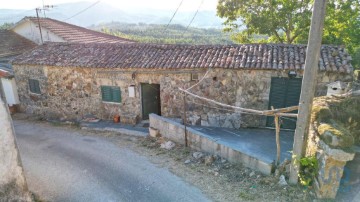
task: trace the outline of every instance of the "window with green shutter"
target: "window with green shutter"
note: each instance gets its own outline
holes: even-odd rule
[[[39,84],[39,80],[31,79],[29,79],[29,88],[31,93],[40,94],[41,94],[40,86]]]
[[[121,92],[120,87],[116,86],[101,86],[102,101],[106,102],[110,102],[119,103],[121,102]]]

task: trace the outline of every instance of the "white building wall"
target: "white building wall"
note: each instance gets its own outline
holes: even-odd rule
[[[41,44],[41,40],[40,33],[38,26],[38,24],[36,24],[31,21],[23,21],[25,22],[18,24],[11,30],[18,34],[34,42],[34,43]],[[42,26],[42,31],[43,41],[46,42],[50,41],[51,42],[65,42],[65,40],[51,32],[51,31],[43,27]]]
[[[19,98],[15,81],[15,79],[11,79],[1,78],[2,85],[4,90],[5,97],[7,102],[7,104],[11,106],[15,104],[19,104]]]

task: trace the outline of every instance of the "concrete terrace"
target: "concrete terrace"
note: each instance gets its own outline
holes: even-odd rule
[[[270,165],[276,158],[276,143],[275,130],[269,129],[233,129],[223,128],[205,127],[201,127],[191,126],[191,128],[197,131],[201,132],[201,135],[218,143],[229,147],[253,157],[254,157]],[[281,155],[281,162],[286,159],[291,160],[291,153],[288,151],[292,151],[293,144],[294,132],[292,131],[286,131],[282,130],[280,133]]]
[[[247,167],[257,170],[265,174],[270,174],[273,169],[273,162],[275,162],[277,149],[276,144],[275,130],[267,129],[235,129],[195,126],[188,126],[186,129],[187,139],[188,145],[192,148],[209,153],[218,155],[229,160],[231,162],[240,163]],[[173,120],[152,114],[150,116],[150,127],[157,129],[162,136],[181,144],[185,144],[185,126]],[[281,163],[286,159],[291,159],[291,153],[293,145],[293,139],[294,131],[280,131],[281,157]]]
[[[258,170],[266,174],[270,174],[276,157],[276,143],[275,130],[269,129],[245,129],[234,129],[213,127],[193,126],[188,126],[187,130],[189,146],[195,149],[219,155],[235,163],[241,163],[248,167]],[[142,123],[134,126],[116,123],[110,121],[102,120],[95,123],[82,122],[80,125],[82,129],[96,130],[101,131],[112,131],[127,135],[142,136],[148,136],[148,130],[147,125]],[[185,144],[184,133],[185,127],[176,121],[152,114],[150,117],[150,126],[158,129],[161,135],[180,144]],[[293,141],[294,131],[282,130],[280,133],[281,155],[281,163],[286,159],[291,160],[291,152],[293,145]]]

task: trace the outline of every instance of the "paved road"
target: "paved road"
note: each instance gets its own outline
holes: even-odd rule
[[[57,127],[45,124],[17,120],[14,122],[18,144],[25,172],[30,190],[34,192],[46,200],[55,201],[154,201],[158,202],[163,201],[208,201],[208,199],[202,194],[200,190],[182,181],[179,177],[175,176],[166,169],[157,167],[142,156],[128,149],[119,147],[106,139],[101,137],[85,136],[78,132],[61,127]]]

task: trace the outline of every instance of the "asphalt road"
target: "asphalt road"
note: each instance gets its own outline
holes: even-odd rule
[[[153,164],[146,158],[126,148],[122,148],[103,137],[86,136],[76,131],[41,123],[22,121],[18,120],[14,122],[18,145],[20,152],[29,188],[33,192],[40,196],[41,199],[52,201],[154,201],[158,202],[165,201],[209,201],[206,196],[202,194],[200,190],[188,184],[178,177],[169,172],[167,169],[159,167]]]

